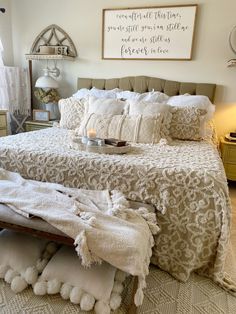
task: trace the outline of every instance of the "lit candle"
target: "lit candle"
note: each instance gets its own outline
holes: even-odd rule
[[[96,130],[94,129],[89,129],[87,132],[88,138],[96,138]]]

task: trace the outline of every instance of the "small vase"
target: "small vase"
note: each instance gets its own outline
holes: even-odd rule
[[[59,120],[60,118],[60,114],[58,106],[58,103],[51,102],[46,104],[45,105],[45,110],[51,111],[50,112],[50,120]]]

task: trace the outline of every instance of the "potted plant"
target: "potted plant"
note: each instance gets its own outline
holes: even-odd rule
[[[59,119],[59,115],[58,102],[60,98],[59,94],[58,94],[57,90],[52,88],[47,90],[42,88],[37,88],[34,92],[34,94],[36,98],[40,103],[44,105],[44,108],[49,111],[50,111],[50,120],[57,120]]]

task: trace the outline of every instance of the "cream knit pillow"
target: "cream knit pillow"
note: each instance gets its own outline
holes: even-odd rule
[[[85,99],[76,99],[72,97],[65,99],[61,99],[59,102],[59,109],[61,114],[60,125],[61,128],[72,129],[78,128],[79,127],[85,111],[85,104],[84,106]]]
[[[86,134],[89,129],[95,129],[97,137],[104,138],[115,138],[121,140],[125,140],[129,142],[142,143],[158,143],[161,137],[160,134],[160,130],[162,118],[162,114],[142,116],[142,115],[135,116],[121,115],[106,115],[90,114],[86,114],[82,122],[78,131],[78,135]]]

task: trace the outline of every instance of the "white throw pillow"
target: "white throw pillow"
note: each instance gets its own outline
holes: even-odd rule
[[[3,278],[7,283],[11,284],[11,289],[16,293],[23,291],[29,284],[33,284],[37,281],[39,273],[41,273],[43,269],[46,265],[51,255],[55,252],[57,248],[53,242],[47,245],[48,241],[43,239],[41,239],[25,234],[7,230],[0,231],[0,278]]]
[[[93,96],[89,96],[88,100],[87,100],[85,105],[86,107],[86,113],[106,114],[117,115],[118,113],[118,115],[123,113],[126,103],[125,101],[114,99],[97,98]]]
[[[90,114],[86,114],[82,122],[80,127],[77,132],[81,137],[83,134],[87,134],[88,129],[95,129],[97,137],[104,138],[115,138],[120,140],[124,140],[129,142],[142,143],[158,143],[161,137],[160,132],[161,123],[163,118],[161,114],[144,116],[144,115],[133,116],[123,115],[106,115]]]
[[[110,309],[114,310],[118,308],[121,302],[121,297],[120,295],[123,289],[122,283],[125,278],[125,273],[118,271],[112,266],[105,262],[104,261],[101,265],[95,264],[88,268],[81,267],[81,262],[73,247],[63,246],[52,258],[47,265],[34,287],[34,293],[37,295],[53,294],[60,293],[63,299],[68,300],[69,298],[72,303],[79,304],[81,309],[87,311],[94,309],[96,314],[103,314],[110,313]]]
[[[162,103],[167,101],[169,98],[170,97],[161,92],[157,91],[150,91],[152,92],[143,93],[136,97],[135,100],[139,101],[154,102]]]
[[[90,95],[90,89],[85,88],[81,88],[83,89],[80,89],[75,93],[72,95],[72,97],[78,100],[83,99],[81,98],[85,98]]]
[[[97,98],[107,98],[116,99],[117,97],[117,93],[118,93],[122,90],[118,88],[115,88],[111,90],[106,90],[98,89],[95,87],[93,87],[90,91],[90,96],[93,96]]]
[[[132,100],[130,100],[126,102],[130,103],[129,104],[129,115],[141,115],[139,114],[146,115],[154,115],[168,111],[170,108],[171,107],[163,103],[142,101]]]
[[[61,99],[59,102],[59,108],[61,116],[60,122],[59,124],[61,128],[72,129],[78,128],[79,127],[85,111],[85,99],[76,99],[72,97],[65,99]]]
[[[123,99],[127,100],[132,99],[137,99],[141,94],[136,92],[128,91],[120,91],[122,92],[118,92],[117,95],[117,99]]]

